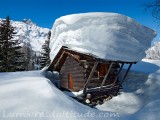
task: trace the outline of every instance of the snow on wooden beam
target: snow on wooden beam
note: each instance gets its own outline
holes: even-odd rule
[[[101,88],[101,91],[110,91],[111,89],[115,90],[113,89],[119,89],[120,85],[118,84],[114,86],[110,85],[104,86],[102,90]],[[95,92],[100,90],[100,87],[96,87],[92,88],[86,90],[87,94],[89,92]]]
[[[112,62],[119,63],[123,64],[122,63],[129,64],[133,63],[131,64],[136,64],[137,62],[138,61],[133,62],[125,61],[120,61],[116,60],[118,61],[104,59],[96,58],[94,59],[100,63],[111,63]]]

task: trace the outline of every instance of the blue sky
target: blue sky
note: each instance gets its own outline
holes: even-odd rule
[[[30,19],[39,26],[48,28],[52,28],[54,22],[56,18],[57,18],[64,15],[76,13],[93,12],[114,12],[126,15],[134,19],[140,23],[153,29],[157,31],[159,31],[158,22],[155,22],[155,20],[149,13],[145,12],[143,4],[149,1],[154,1],[152,0],[0,0],[0,18],[4,18],[8,15],[14,20],[20,21],[24,19],[24,18],[29,19]],[[158,33],[157,39],[160,38]]]

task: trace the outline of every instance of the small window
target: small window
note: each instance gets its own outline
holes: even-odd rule
[[[103,63],[99,64],[99,77],[104,77],[106,74],[108,70],[109,65],[107,64],[101,64]]]

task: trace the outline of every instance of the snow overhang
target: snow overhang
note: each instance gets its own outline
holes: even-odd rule
[[[78,51],[96,56],[101,59],[116,61],[134,62],[139,61],[145,57],[145,52],[150,46],[151,40],[156,36],[156,32],[153,30],[138,23],[134,20],[133,19],[123,15],[115,13],[106,13],[98,12],[94,13],[90,13],[78,14],[69,15],[61,17],[55,21],[52,31],[51,38],[50,46],[51,48],[51,54],[50,54],[52,61],[60,49],[64,45],[73,50],[77,50]]]

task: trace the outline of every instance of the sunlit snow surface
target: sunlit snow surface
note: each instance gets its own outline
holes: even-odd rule
[[[118,112],[124,115],[125,116],[124,120],[126,119],[133,120],[159,120],[160,118],[159,114],[160,114],[160,89],[160,61],[158,60],[152,60],[142,59],[144,60],[140,62],[132,67],[132,71],[131,71],[126,79],[125,83],[123,84],[124,90],[120,95],[115,97],[109,101],[102,105],[97,106],[98,109],[103,110],[108,110],[114,112]]]
[[[114,115],[109,112],[102,112],[98,110],[88,107],[79,103],[75,100],[66,95],[61,91],[54,86],[48,79],[44,77],[42,72],[40,71],[33,71],[29,72],[25,72],[7,73],[0,73],[0,120],[67,120],[65,119],[72,120],[91,120],[89,119],[98,120],[103,120],[107,118],[107,119],[111,120],[118,119],[120,115],[116,113],[114,117],[104,116],[104,114],[109,115],[109,114]]]
[[[0,73],[0,119],[3,120],[65,120],[118,120],[160,120],[160,95],[159,97],[160,89],[160,61],[144,60],[133,66],[133,70],[129,74],[123,86],[123,92],[119,95],[106,102],[102,105],[96,106],[97,110],[93,108],[88,107],[79,103],[55,87],[48,79],[43,76],[48,76],[54,78],[49,71],[49,73],[42,71],[21,72],[11,73]],[[150,73],[148,69],[151,69]]]
[[[146,27],[141,25],[134,20],[126,16],[120,14],[114,13],[103,13],[99,12],[97,13],[92,13],[76,14],[64,16],[56,20],[53,26],[52,31],[50,46],[51,48],[51,59],[53,59],[61,47],[62,46],[66,46],[72,49],[82,52],[95,55],[96,56],[103,59],[129,61],[133,62],[134,61],[139,61],[143,58],[145,57],[145,51],[150,47],[150,43],[151,41],[156,35],[155,31],[152,30]]]

